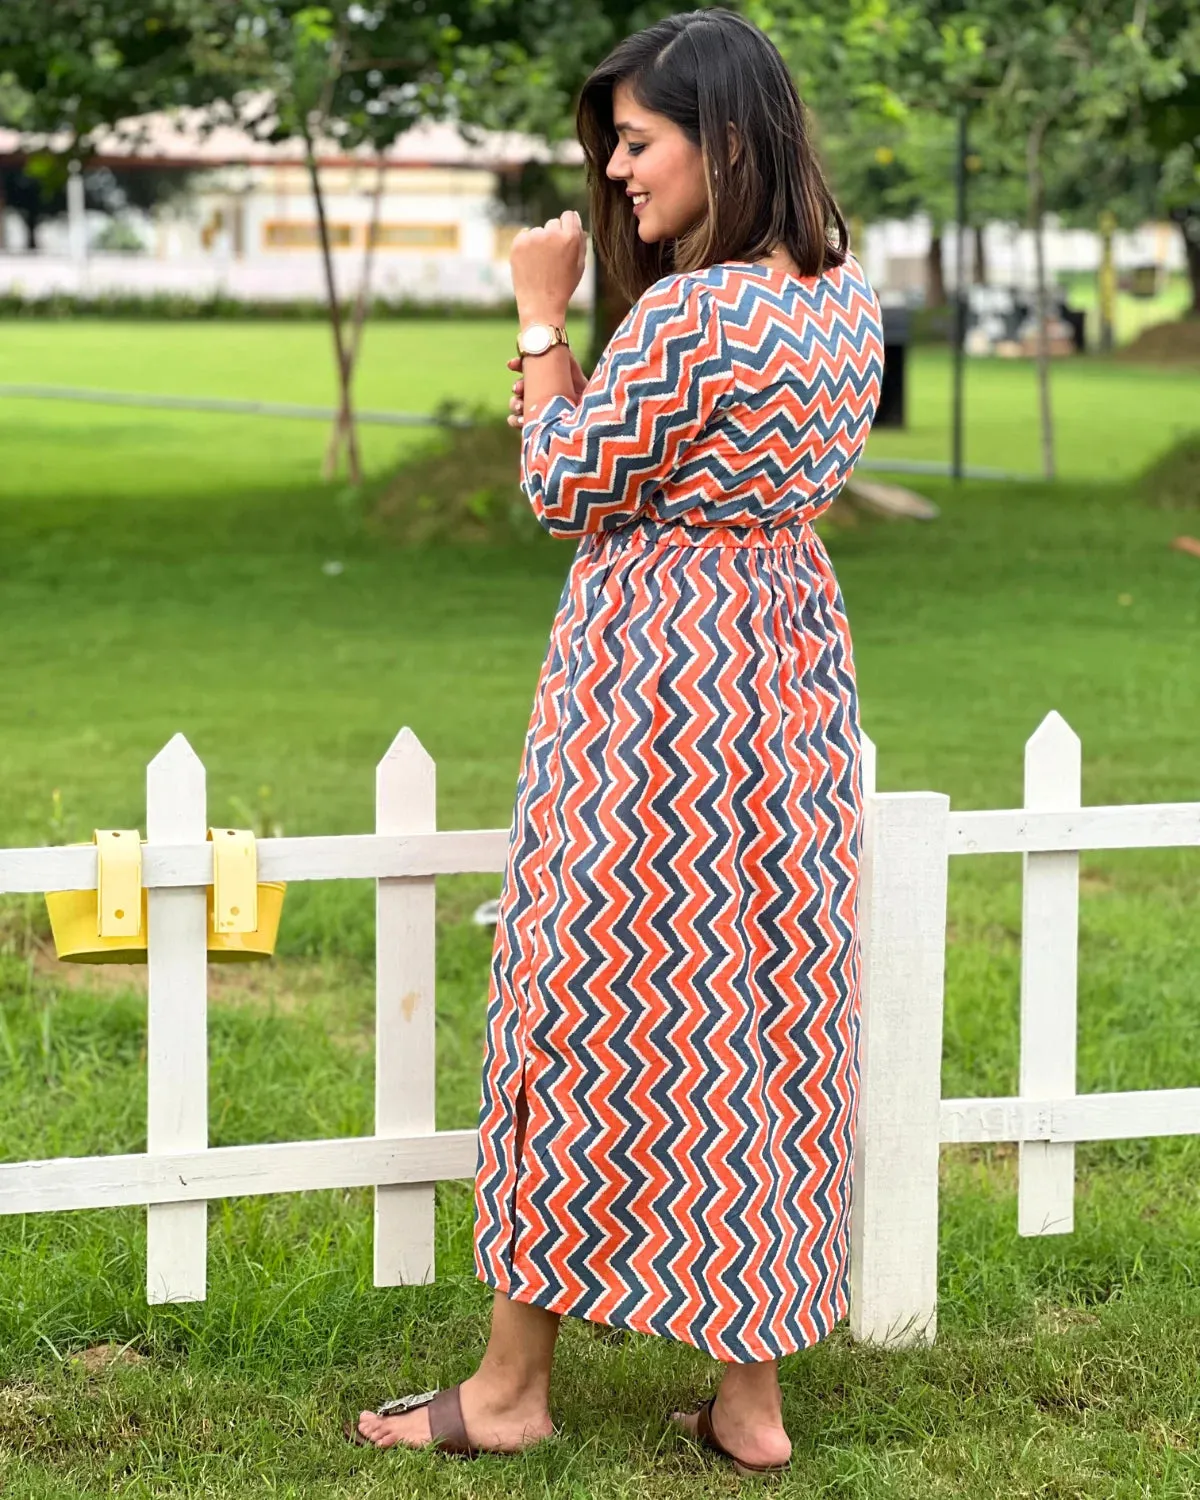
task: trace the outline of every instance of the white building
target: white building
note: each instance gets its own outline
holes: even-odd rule
[[[130,215],[130,223],[145,247],[141,254],[104,252],[94,245],[110,221],[100,214],[84,213],[77,188],[70,216],[42,226],[39,255],[26,254],[24,225],[11,209],[5,216],[0,259],[0,290],[19,288],[24,294],[179,291],[200,295],[218,290],[243,298],[318,298],[324,294],[316,209],[300,142],[265,144],[230,126],[203,132],[199,115],[155,115],[138,122],[138,139],[121,131],[96,141],[93,164],[125,170],[174,167],[195,173],[188,196],[150,216]],[[504,222],[498,191],[500,178],[535,160],[581,165],[584,155],[575,141],[550,149],[538,138],[512,133],[487,132],[472,145],[450,124],[428,123],[401,135],[386,155],[370,285],[385,298],[503,300],[512,294],[507,255],[519,225]],[[352,295],[361,274],[379,170],[370,152],[348,154],[332,142],[318,147],[322,187],[340,294]],[[33,143],[0,129],[0,163],[18,161]],[[577,296],[582,303],[590,297],[591,275],[585,274]]]

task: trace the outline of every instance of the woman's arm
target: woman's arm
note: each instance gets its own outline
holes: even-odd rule
[[[562,385],[553,386],[545,373],[534,388],[526,363],[525,422],[522,433],[522,487],[542,525],[557,536],[576,536],[611,528],[632,519],[675,468],[732,388],[732,368],[710,288],[682,273],[661,278],[637,301],[613,336],[576,405]]]
[[[576,394],[571,365],[571,353],[567,345],[559,344],[542,354],[524,356],[521,368],[523,383],[524,419],[529,422],[538,415],[553,396],[561,395],[574,402]],[[543,323],[565,328],[568,308],[523,305],[518,303],[519,326],[523,329],[532,323]]]
[[[523,229],[514,239],[511,255],[511,271],[520,329],[537,322],[565,328],[570,297],[582,278],[586,256],[586,242],[579,213],[572,210],[548,220],[542,228]],[[524,357],[523,365],[525,418],[533,418],[556,394],[574,400],[576,393],[572,376],[570,352],[565,345],[556,345],[543,354]]]

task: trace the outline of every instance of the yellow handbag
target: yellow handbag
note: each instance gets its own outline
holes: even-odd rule
[[[47,892],[45,897],[58,959],[78,963],[143,963],[147,962],[148,894],[141,882],[141,837],[136,830],[96,830],[93,840],[97,847],[97,888],[89,890]],[[264,959],[274,954],[286,883],[256,881],[257,855],[254,834],[246,830],[210,829],[207,836],[214,844],[214,883],[207,888],[209,962],[242,962]]]

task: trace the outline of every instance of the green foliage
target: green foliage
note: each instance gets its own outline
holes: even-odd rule
[[[954,8],[927,0],[853,0],[848,6],[805,0],[746,0],[745,12],[776,39],[823,124],[822,139],[851,212],[865,216],[926,210],[937,224],[949,218],[953,117],[963,103],[972,108],[972,150],[980,159],[970,187],[977,217],[1023,218],[1028,144],[1036,136],[1046,178],[1046,205],[1093,225],[1100,209],[1117,209],[1123,220],[1163,213],[1174,204],[1197,202],[1200,112],[1193,107],[1200,66],[1200,14],[1181,0],[1153,0],[1132,10],[1121,0],[1061,0],[1061,4],[978,2]]]
[[[52,6],[36,0],[6,0],[0,11],[0,54],[11,122],[26,133],[66,136],[55,144],[55,159],[84,153],[91,136],[123,119],[174,106],[206,104],[212,97],[211,80],[198,66],[198,40],[208,29],[231,23],[237,7],[229,0],[57,0]]]
[[[1141,491],[1150,504],[1161,508],[1175,510],[1200,510],[1200,429],[1180,442],[1146,470],[1140,481]]]
[[[448,431],[432,452],[404,464],[380,491],[370,513],[370,528],[374,534],[405,544],[520,541],[554,545],[534,516],[518,482],[521,441],[519,431],[481,406],[467,412],[458,404],[445,404],[440,415],[470,418],[474,425]]]
[[[144,253],[147,247],[144,241],[132,224],[121,218],[112,218],[92,239],[91,248],[99,252],[135,254]]]
[[[163,321],[220,320],[268,322],[328,320],[327,305],[313,299],[258,300],[240,299],[217,291],[201,295],[165,291],[153,293],[106,292],[87,294],[57,292],[31,297],[12,291],[0,292],[0,318],[61,320],[80,318]],[[371,300],[370,311],[373,318],[462,322],[462,318],[498,320],[511,325],[516,316],[515,303],[502,303],[482,309],[477,304],[451,300],[433,301],[377,296]],[[343,304],[343,314],[350,312],[349,304]]]

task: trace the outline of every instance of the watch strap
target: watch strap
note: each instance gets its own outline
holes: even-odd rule
[[[531,351],[523,348],[521,342],[522,333],[519,333],[516,342],[517,351],[523,357],[533,357],[537,354],[546,353],[560,344],[569,347],[569,342],[566,328],[558,325],[545,324],[537,326],[549,326],[552,336],[552,340],[544,350]]]

